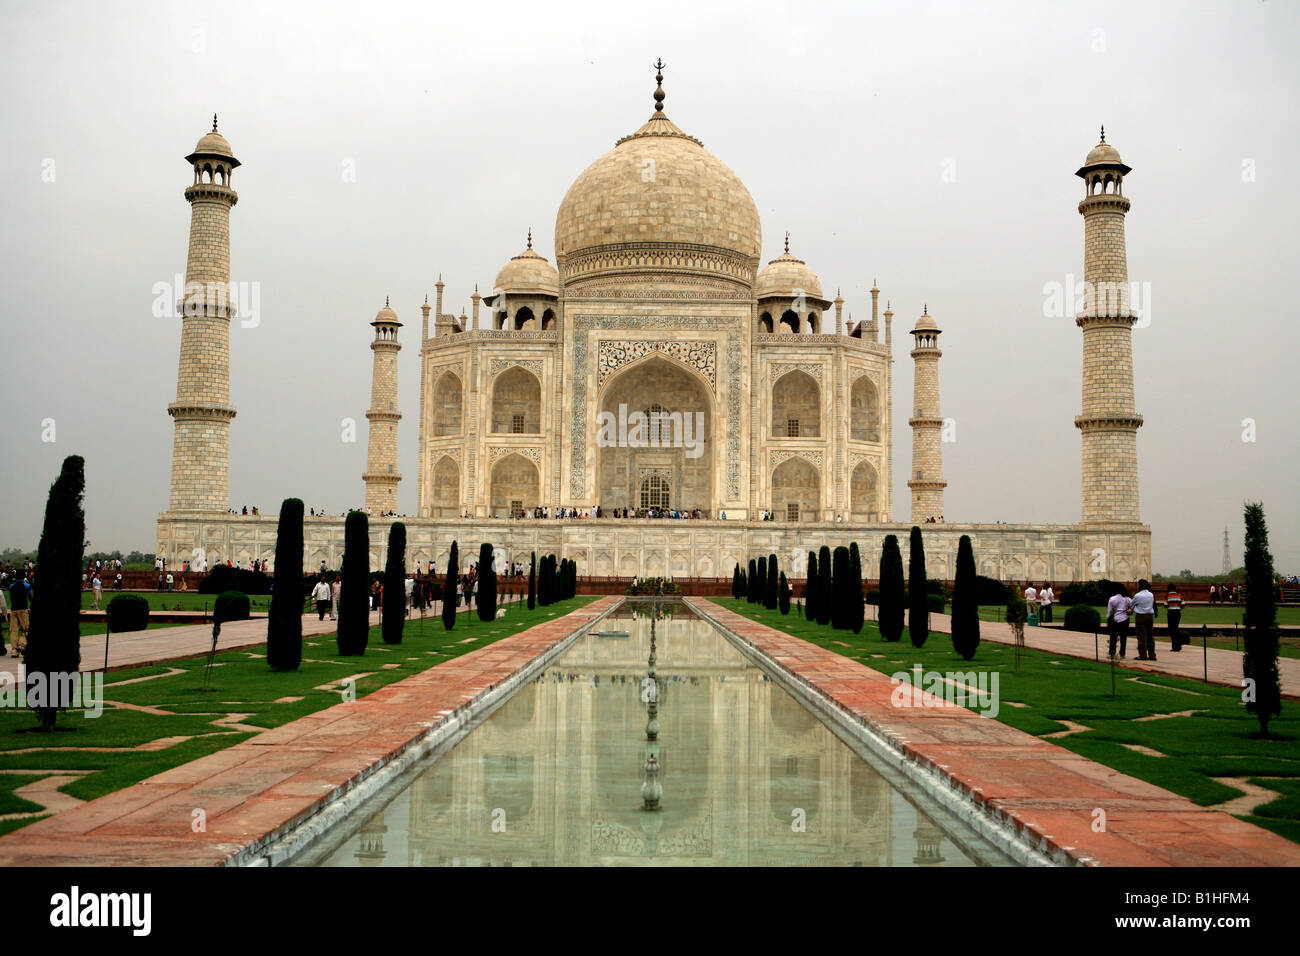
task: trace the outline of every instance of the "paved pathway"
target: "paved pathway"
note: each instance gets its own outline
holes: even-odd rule
[[[1129,669],[1165,673],[1198,681],[1203,679],[1203,669],[1207,671],[1209,682],[1238,688],[1242,686],[1242,656],[1240,652],[1216,648],[1207,648],[1204,657],[1199,645],[1186,645],[1177,653],[1172,653],[1168,639],[1155,638],[1157,659],[1150,662],[1135,660],[1136,642],[1131,633],[1128,643],[1129,656],[1118,663]],[[1035,627],[1025,627],[1025,643],[1028,648],[1091,660],[1095,659],[1093,635],[1083,633]],[[1284,696],[1300,699],[1300,659],[1279,657],[1278,664]],[[1014,644],[1010,624],[980,620],[980,639],[1007,644]],[[931,630],[951,634],[951,616],[931,613]],[[1096,642],[1101,661],[1107,660],[1108,638],[1103,632]]]
[[[947,776],[951,786],[1046,849],[1089,865],[1126,866],[1201,866],[1300,865],[1300,845],[1220,811],[1203,808],[1182,797],[1082,757],[1052,743],[925,694],[922,706],[896,706],[891,678],[856,661],[753,621],[704,599],[693,598],[692,605],[776,661],[835,706],[856,718],[892,744],[902,758]],[[1105,811],[1105,832],[1093,832],[1098,808]]]

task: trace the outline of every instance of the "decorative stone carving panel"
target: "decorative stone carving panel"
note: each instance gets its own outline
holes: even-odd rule
[[[539,359],[494,359],[490,359],[489,372],[489,378],[494,379],[502,372],[513,366],[519,366],[532,373],[540,380],[543,378],[544,362]]]
[[[786,449],[771,451],[769,457],[769,471],[773,470],[785,461],[791,458],[800,458],[804,459],[814,466],[820,473],[823,469],[823,463],[824,459],[823,452],[819,450],[795,450]]]
[[[816,381],[820,388],[823,384],[823,365],[818,363],[773,362],[770,365],[770,381],[774,382],[789,372],[797,370],[805,372]]]
[[[599,340],[597,354],[597,388],[601,387],[615,371],[641,358],[657,353],[669,356],[698,371],[716,388],[716,345],[711,342],[685,342],[642,340]]]

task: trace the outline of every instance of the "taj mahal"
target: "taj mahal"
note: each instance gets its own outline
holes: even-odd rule
[[[660,63],[651,117],[578,175],[558,205],[551,262],[535,249],[531,231],[467,310],[445,312],[442,275],[420,305],[419,340],[389,302],[374,315],[365,502],[371,517],[371,567],[383,566],[390,521],[406,522],[408,563],[445,562],[453,540],[464,550],[489,541],[511,561],[546,552],[574,560],[582,576],[730,577],[733,564],[774,552],[797,571],[807,550],[858,541],[871,578],[884,536],[922,526],[929,576],[951,579],[960,535],[971,535],[979,573],[1005,580],[1131,580],[1151,574],[1151,529],[1140,521],[1131,335],[1137,319],[1124,295],[1075,317],[1082,334],[1082,500],[1079,524],[965,523],[946,516],[940,376],[943,310],[899,321],[915,369],[906,506],[893,501],[895,314],[873,281],[868,318],[851,322],[840,294],[803,260],[787,234],[782,254],[763,264],[761,223],[755,201],[735,173],[668,118]],[[170,563],[274,560],[276,517],[229,514],[230,352],[230,217],[238,198],[230,182],[240,162],[215,122],[189,156],[191,224],[182,321],[169,506],[158,518],[157,550]],[[1104,135],[1082,164],[1085,282],[1127,287],[1124,178],[1130,170]],[[403,347],[419,357],[418,446],[399,453],[397,384]],[[304,529],[306,567],[339,566],[344,518],[309,518]],[[393,519],[405,471],[418,487],[418,514]],[[243,412],[273,416],[273,407]]]

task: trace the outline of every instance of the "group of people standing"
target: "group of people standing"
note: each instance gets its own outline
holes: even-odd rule
[[[1038,607],[1039,623],[1051,623],[1053,619],[1052,614],[1053,605],[1056,600],[1056,596],[1049,582],[1044,584],[1038,589],[1033,584],[1029,584],[1024,591],[1024,599],[1028,608]]]
[[[1109,655],[1114,659],[1118,645],[1118,657],[1125,659],[1130,622],[1132,622],[1137,646],[1136,661],[1156,661],[1153,628],[1158,606],[1149,581],[1142,579],[1138,583],[1139,590],[1131,596],[1122,584],[1108,601],[1106,622],[1109,636]],[[1188,641],[1179,630],[1183,601],[1176,589],[1171,589],[1166,596],[1166,604],[1172,651],[1179,652]]]

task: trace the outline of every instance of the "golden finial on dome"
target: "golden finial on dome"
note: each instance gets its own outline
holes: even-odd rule
[[[385,308],[388,308],[390,304],[389,300],[389,296],[386,295]]]
[[[213,131],[215,134],[218,130],[217,115],[218,114],[214,113],[213,126]]]
[[[789,240],[790,234],[786,230],[784,240],[784,253],[789,255]]]
[[[1100,129],[1100,142],[1103,143],[1105,142],[1104,123]]]
[[[532,248],[532,239],[531,226],[528,228],[527,247],[530,251]]]
[[[654,65],[657,71],[656,77],[657,87],[654,96],[656,114],[663,114],[663,102],[665,98],[665,94],[662,85],[663,77],[662,70],[665,65],[660,57]]]

